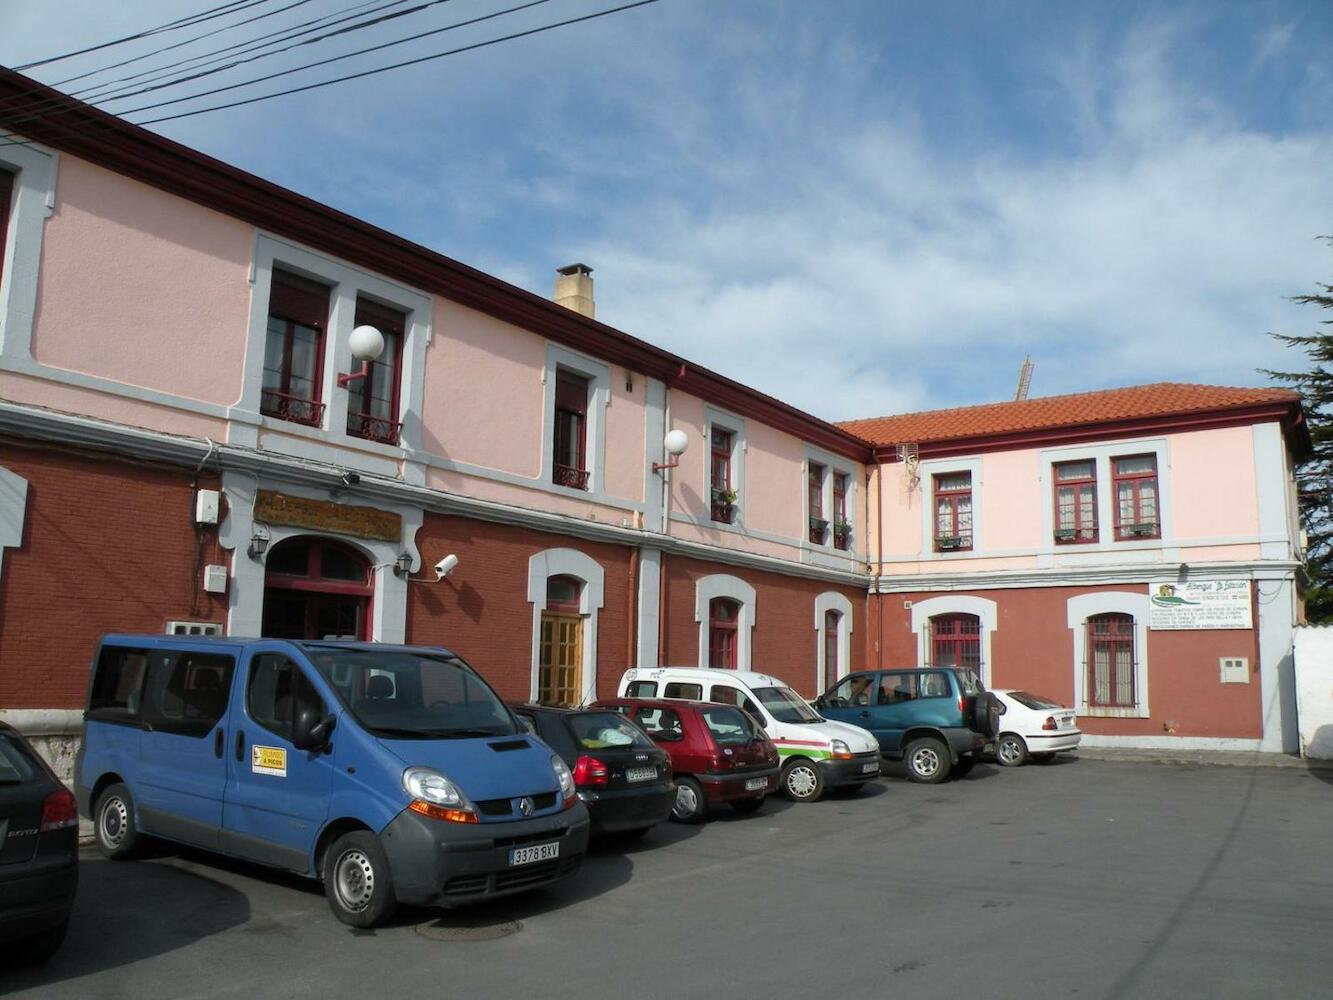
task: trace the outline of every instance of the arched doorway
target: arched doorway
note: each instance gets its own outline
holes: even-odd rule
[[[740,606],[738,602],[727,598],[719,597],[711,600],[709,607],[709,651],[708,666],[713,668],[738,669],[738,625]]]
[[[537,700],[540,704],[577,705],[582,700],[583,624],[581,605],[583,582],[571,576],[559,575],[547,578],[546,609],[542,612],[539,650]]]
[[[373,589],[370,564],[366,558],[348,546],[327,539],[299,536],[274,545],[267,556],[262,631],[264,637],[295,639],[367,639],[370,634],[370,606]]]

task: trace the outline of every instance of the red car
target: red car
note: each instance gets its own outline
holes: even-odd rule
[[[777,790],[779,771],[778,750],[758,725],[738,707],[716,703],[647,699],[613,699],[596,703],[596,707],[613,709],[629,716],[670,756],[677,790],[671,818],[684,823],[702,822],[712,805],[727,803],[740,813],[757,812],[767,794]]]

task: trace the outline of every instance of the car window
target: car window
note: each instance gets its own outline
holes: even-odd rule
[[[1047,710],[1063,708],[1061,704],[1046,698],[1023,691],[1011,691],[1007,693],[1007,697],[1030,709],[1039,710]]]
[[[961,691],[964,696],[973,696],[983,691],[984,687],[979,678],[974,672],[968,669],[959,669],[955,671]]]
[[[686,683],[676,682],[665,685],[664,697],[696,701],[702,700],[702,685],[695,683]]]
[[[807,724],[820,723],[824,721],[816,712],[791,689],[785,686],[753,688],[754,695],[764,706],[772,717],[780,723],[799,724]]]
[[[925,698],[951,697],[951,689],[947,674],[936,671],[919,674],[919,685],[920,697]]]
[[[294,722],[303,708],[309,707],[321,718],[325,712],[323,702],[309,680],[296,664],[282,654],[261,654],[252,661],[247,689],[247,710],[255,722],[274,734],[290,742],[294,733]]]
[[[154,730],[201,738],[208,735],[220,720],[226,709],[235,663],[234,657],[223,654],[158,650],[150,653],[148,672],[144,689],[141,716]]]
[[[757,720],[763,718],[762,713],[756,703],[741,691],[734,687],[723,685],[713,685],[710,691],[709,700],[715,702],[740,707]]]
[[[683,738],[683,727],[678,713],[672,709],[662,708],[640,708],[634,719],[650,737],[669,740]]]
[[[612,748],[630,748],[651,749],[653,745],[641,729],[622,717],[610,712],[570,715],[568,721],[576,740],[583,749],[592,750]]]
[[[89,712],[99,719],[136,719],[140,708],[143,684],[148,669],[148,654],[146,650],[111,646],[106,646],[101,650],[95,670],[89,701]]]
[[[653,681],[644,681],[640,680],[630,682],[625,693],[625,697],[636,698],[652,698],[656,696],[657,692],[657,684]]]
[[[4,733],[0,733],[0,785],[9,785],[22,783],[31,780],[36,772],[33,762],[29,759],[26,753],[13,737]]]
[[[825,699],[828,703],[837,707],[848,706],[864,706],[869,704],[874,688],[874,676],[869,674],[862,674],[847,677],[832,689]]]
[[[706,708],[700,713],[715,741],[721,746],[749,744],[757,737],[754,726],[743,712],[734,707]]]
[[[887,673],[880,675],[877,697],[877,705],[891,705],[915,700],[921,696],[918,680],[920,675],[910,672],[902,673]]]

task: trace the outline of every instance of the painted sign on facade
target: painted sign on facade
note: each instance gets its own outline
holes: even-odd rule
[[[397,541],[401,536],[401,518],[398,514],[369,507],[348,505],[289,495],[274,491],[261,489],[256,494],[253,517],[255,521],[273,525],[321,530],[372,540]]]
[[[1247,629],[1252,628],[1252,608],[1249,582],[1244,580],[1204,581],[1157,585],[1151,595],[1150,630]]]

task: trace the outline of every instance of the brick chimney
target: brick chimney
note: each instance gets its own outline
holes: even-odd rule
[[[553,300],[558,304],[590,318],[594,318],[595,308],[593,289],[592,268],[582,263],[577,263],[558,268]]]

